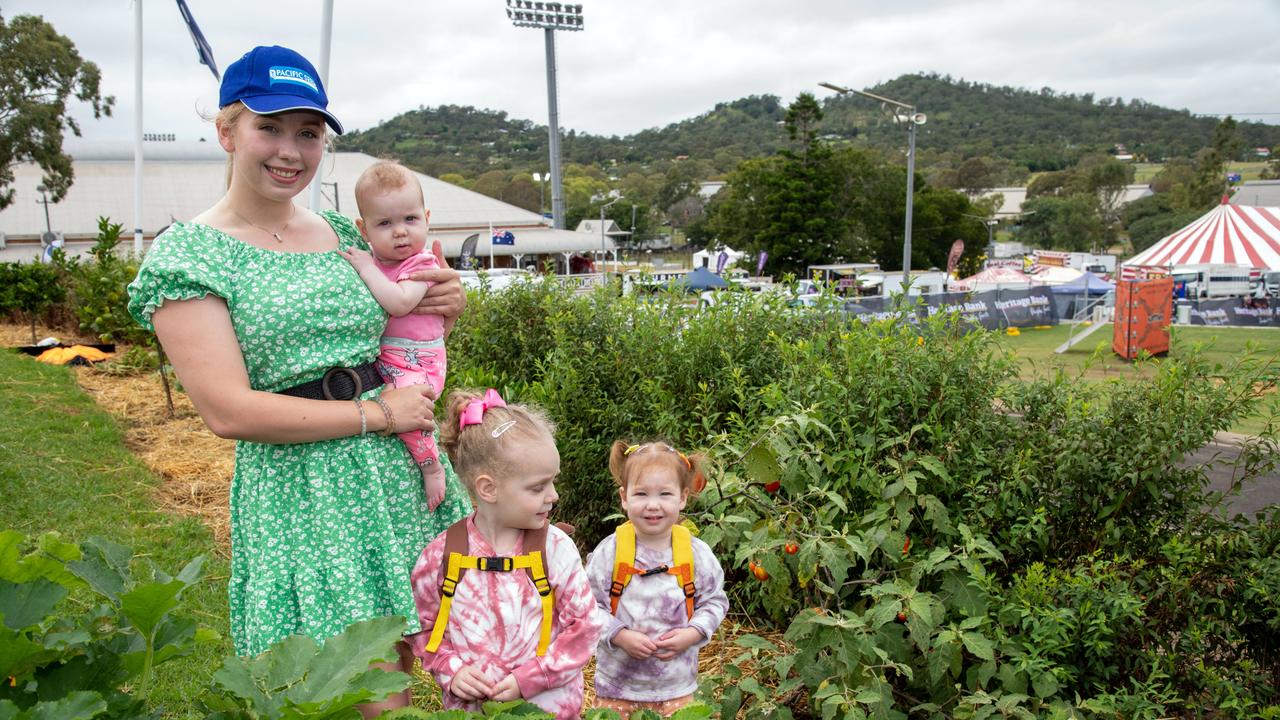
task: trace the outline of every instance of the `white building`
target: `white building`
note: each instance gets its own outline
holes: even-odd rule
[[[600,234],[550,228],[540,215],[417,172],[431,215],[429,239],[441,241],[446,256],[456,259],[467,236],[479,234],[476,256],[486,266],[491,248],[497,266],[521,266],[552,259],[562,266],[569,255],[601,250]],[[125,226],[123,246],[132,238],[134,169],[132,144],[68,142],[65,147],[74,160],[75,182],[61,202],[48,204],[49,227],[64,237],[68,253],[81,254],[91,247],[99,215]],[[147,143],[143,176],[142,229],[146,244],[159,232],[175,221],[187,221],[212,205],[223,195],[226,181],[226,155],[216,143],[190,142],[186,143]],[[31,162],[14,166],[14,202],[0,213],[0,261],[35,259],[41,251],[40,237],[46,230],[45,206],[37,189],[43,173]],[[362,153],[327,153],[319,174],[323,191],[319,209],[334,209],[352,216],[357,212],[353,190],[357,177],[377,159]],[[515,238],[514,245],[489,245],[489,227],[497,231],[511,231]],[[309,202],[309,192],[303,191],[295,201],[304,206]],[[615,243],[606,236],[606,249],[612,251]]]
[[[982,197],[990,197],[998,194],[1002,196],[1002,204],[995,214],[995,218],[1005,218],[1014,217],[1022,213],[1022,207],[1026,201],[1027,187],[1005,187],[1003,188],[994,188],[984,193]],[[1144,184],[1126,185],[1119,202],[1120,207],[1137,199],[1153,194],[1149,186]]]

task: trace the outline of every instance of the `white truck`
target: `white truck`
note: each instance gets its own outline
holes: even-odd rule
[[[878,294],[887,297],[899,295],[903,292],[904,279],[901,271],[871,272],[863,275],[860,281],[864,292],[878,288]],[[910,274],[909,295],[914,296],[942,293],[946,291],[948,276],[944,271],[914,271]]]
[[[1174,281],[1175,295],[1183,296],[1178,290],[1180,284],[1184,287],[1185,297],[1189,299],[1239,297],[1244,297],[1250,295],[1250,274],[1253,270],[1249,265],[1233,264],[1217,264],[1207,263],[1178,265],[1172,266],[1170,274]]]

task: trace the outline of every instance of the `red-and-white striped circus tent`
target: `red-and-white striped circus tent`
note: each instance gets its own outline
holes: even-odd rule
[[[1168,269],[1176,265],[1209,263],[1218,264],[1243,264],[1259,270],[1280,270],[1280,208],[1227,205],[1225,201],[1185,227],[1165,237],[1149,248],[1123,263],[1122,276],[1133,276],[1139,268]]]

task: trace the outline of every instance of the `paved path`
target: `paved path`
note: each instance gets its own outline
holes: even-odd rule
[[[1233,477],[1238,471],[1236,467],[1240,450],[1240,444],[1246,440],[1246,436],[1223,432],[1218,434],[1214,441],[1199,450],[1192,453],[1183,461],[1182,465],[1208,464],[1209,490],[1224,491],[1229,488]],[[1267,504],[1280,504],[1280,468],[1269,473],[1256,478],[1244,487],[1241,494],[1227,500],[1232,511],[1250,516]]]

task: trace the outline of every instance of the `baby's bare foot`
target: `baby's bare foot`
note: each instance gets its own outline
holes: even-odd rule
[[[441,504],[445,496],[445,475],[442,465],[438,462],[420,465],[424,483],[429,509],[434,510]]]

